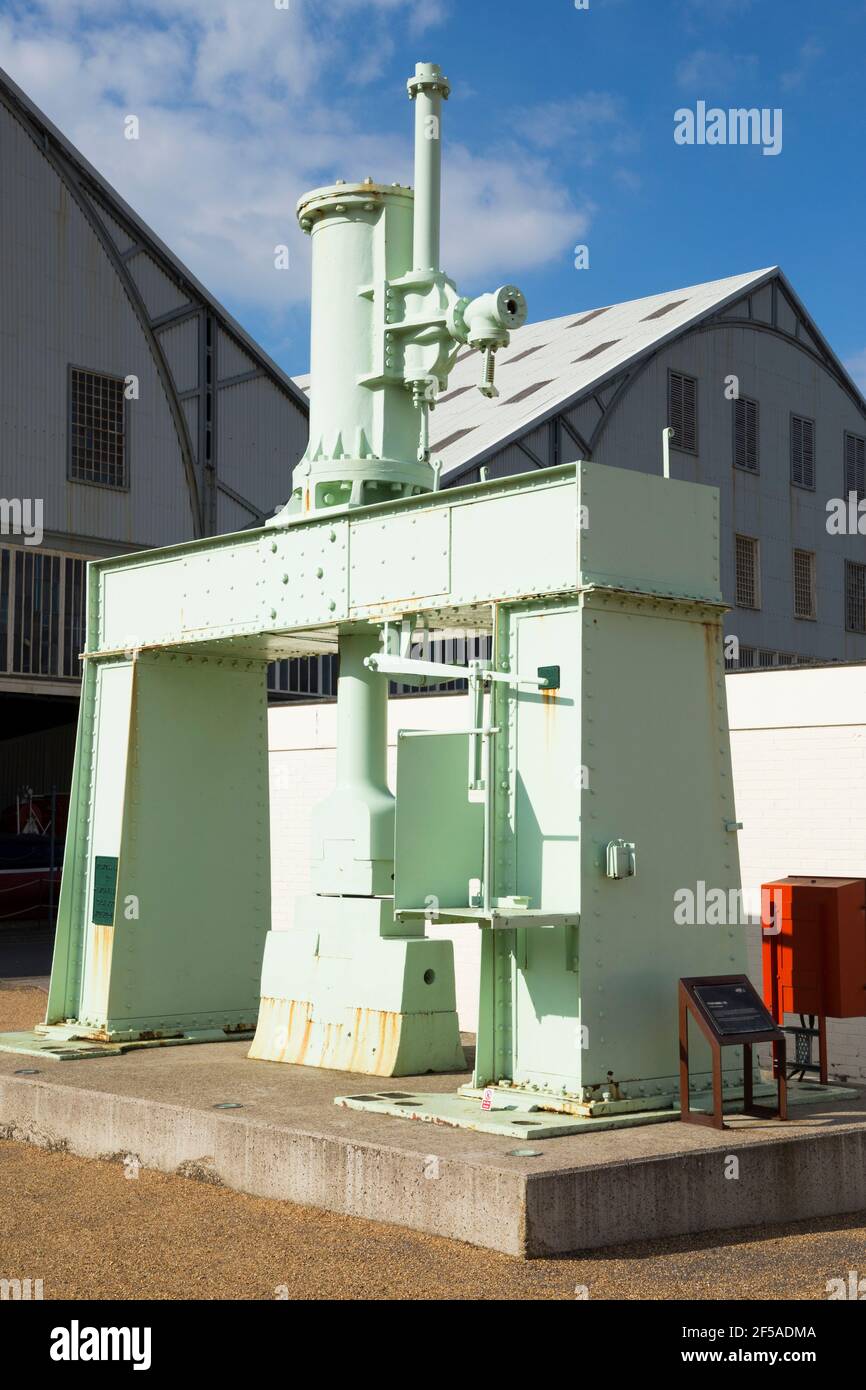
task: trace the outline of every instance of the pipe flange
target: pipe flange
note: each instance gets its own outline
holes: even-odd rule
[[[431,64],[418,64],[415,75],[407,80],[407,89],[410,100],[414,100],[419,92],[431,92],[438,93],[446,101],[450,95],[451,87],[447,77],[442,74],[437,65]]]
[[[464,316],[464,312],[471,302],[470,298],[465,296],[456,299],[449,307],[446,314],[446,325],[451,336],[460,343],[466,343],[469,335],[469,329]]]

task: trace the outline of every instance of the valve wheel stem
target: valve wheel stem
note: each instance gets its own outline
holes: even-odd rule
[[[486,347],[485,352],[485,359],[483,379],[479,389],[483,395],[489,398],[494,398],[500,395],[494,383],[495,373],[495,347]]]

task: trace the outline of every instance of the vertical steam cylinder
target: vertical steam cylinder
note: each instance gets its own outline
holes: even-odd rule
[[[403,380],[400,344],[386,331],[390,316],[398,311],[386,284],[410,272],[413,255],[413,193],[409,187],[376,185],[370,181],[360,184],[339,184],[306,194],[297,207],[300,224],[312,237],[312,302],[310,436],[306,453],[294,472],[293,509],[306,512],[338,506],[363,505],[429,490],[432,476],[429,466],[418,462],[419,417]]]

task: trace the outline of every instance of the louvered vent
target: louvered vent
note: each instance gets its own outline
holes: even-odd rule
[[[793,483],[804,488],[815,489],[815,422],[810,419],[793,415],[791,422],[791,475]]]
[[[794,614],[798,619],[814,619],[816,614],[815,552],[794,549],[793,555]]]
[[[673,447],[690,452],[697,452],[697,381],[689,376],[671,371],[669,375],[669,387],[668,418],[670,427],[674,430]]]
[[[742,397],[734,401],[734,465],[738,468],[757,473],[759,469],[759,415],[757,402]]]
[[[759,564],[758,541],[754,538],[739,535],[735,537],[736,544],[736,603],[739,607],[757,609],[760,605],[759,580]]]
[[[866,439],[846,432],[845,437],[845,485],[846,495],[851,492],[855,492],[859,500],[866,495]]]

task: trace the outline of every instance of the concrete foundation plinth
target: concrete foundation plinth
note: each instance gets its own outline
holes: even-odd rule
[[[725,1133],[670,1122],[531,1142],[532,1156],[521,1156],[517,1139],[334,1106],[335,1096],[359,1092],[358,1076],[246,1059],[246,1042],[159,1048],[101,1060],[85,1067],[44,1065],[11,1053],[0,1054],[0,1136],[94,1157],[135,1155],[145,1167],[186,1174],[199,1171],[233,1189],[410,1227],[524,1257],[555,1254],[630,1241],[866,1210],[866,1098],[863,1094],[798,1109],[789,1123],[731,1118]],[[397,1100],[416,1091],[454,1094],[465,1074],[369,1080],[369,1091]],[[732,1178],[731,1155],[738,1158],[738,1177]]]

